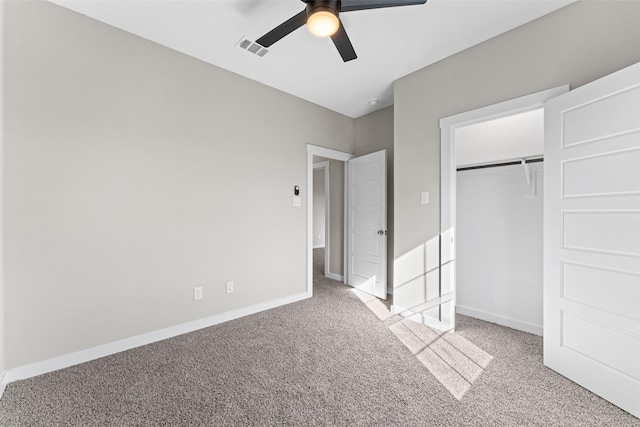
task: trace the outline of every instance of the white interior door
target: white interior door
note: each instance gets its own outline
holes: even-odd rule
[[[545,107],[544,226],[544,364],[636,416],[640,416],[640,63],[548,101]]]
[[[386,299],[387,291],[387,246],[386,201],[386,151],[382,150],[374,153],[348,160],[347,208],[348,258],[348,285],[374,295],[379,298]]]

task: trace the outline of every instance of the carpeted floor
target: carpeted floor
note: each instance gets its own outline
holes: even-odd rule
[[[639,420],[542,366],[542,338],[459,315],[456,339],[472,344],[491,357],[458,399],[419,360],[419,350],[412,351],[399,340],[390,323],[382,320],[348,287],[322,276],[322,255],[317,252],[313,298],[38,377],[10,384],[0,402],[0,426],[226,426],[239,425],[262,426],[283,425],[306,426],[390,426],[640,426]]]

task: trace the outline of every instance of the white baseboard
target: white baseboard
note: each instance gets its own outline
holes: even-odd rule
[[[219,314],[129,338],[57,357],[7,370],[0,381],[0,390],[4,390],[7,384],[19,380],[29,378],[83,363],[124,351],[218,324],[309,298],[313,295],[308,292],[298,294],[273,300]]]
[[[1,373],[3,374],[1,375],[0,376],[0,399],[1,399],[4,392],[9,381],[8,382],[8,377],[6,371]]]
[[[343,282],[344,279],[342,275],[338,275],[330,272],[326,274],[326,277],[331,279],[334,280],[338,281]]]
[[[323,244],[321,245],[313,246],[313,249],[316,249],[325,248],[325,245]]]
[[[539,336],[543,336],[543,326],[495,314],[463,306],[457,305],[456,308],[456,313],[472,317],[518,330],[534,334]]]

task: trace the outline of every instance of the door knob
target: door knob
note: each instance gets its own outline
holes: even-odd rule
[[[385,235],[387,234],[386,230],[379,230],[377,233],[377,234],[383,236],[381,235]]]

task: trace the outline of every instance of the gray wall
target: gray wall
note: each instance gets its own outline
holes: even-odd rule
[[[5,50],[5,220],[6,368],[11,368],[273,299],[306,292],[306,209],[292,206],[293,186],[299,185],[304,199],[306,193],[306,143],[354,152],[354,120],[134,36],[46,2],[10,2],[6,5]],[[192,287],[204,286],[204,300],[193,302]],[[235,292],[226,296],[223,285],[230,280],[235,281]]]
[[[449,116],[568,83],[572,89],[640,61],[640,2],[615,1],[599,2],[585,2],[581,1],[397,80],[394,85],[394,123],[395,191],[394,204],[395,224],[394,255],[396,260],[439,233],[440,118]],[[431,204],[420,205],[420,191],[429,191]]]
[[[354,155],[359,156],[386,149],[387,175],[387,243],[388,259],[387,266],[388,288],[392,288],[393,284],[393,266],[394,240],[394,149],[393,145],[394,113],[393,106],[391,106],[358,118],[355,121],[356,131]]]

